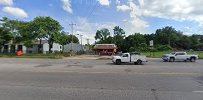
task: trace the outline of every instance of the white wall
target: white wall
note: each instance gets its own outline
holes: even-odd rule
[[[82,44],[73,43],[72,46],[72,50],[75,52],[81,51],[82,50],[81,45]],[[70,52],[71,50],[71,43],[64,46],[64,52]]]
[[[62,45],[55,43],[54,42],[52,49],[50,49],[54,52],[55,51],[59,51],[57,52],[62,51]],[[49,52],[49,45],[50,44],[46,43],[44,44],[43,45],[43,53],[45,53]]]
[[[23,46],[22,50],[23,48],[23,53],[26,54],[27,53],[27,49],[26,46]]]

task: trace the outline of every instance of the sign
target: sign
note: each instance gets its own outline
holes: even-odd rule
[[[150,42],[150,46],[153,47],[154,45],[154,41],[152,39]]]

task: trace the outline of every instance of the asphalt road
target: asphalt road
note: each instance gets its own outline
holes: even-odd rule
[[[114,65],[108,60],[68,60],[34,59],[8,59],[0,58],[0,100],[203,100],[203,60],[200,60],[195,63],[185,62],[177,62],[171,63],[167,62],[163,62],[159,59],[155,60],[151,60],[144,65],[122,64],[124,65]]]

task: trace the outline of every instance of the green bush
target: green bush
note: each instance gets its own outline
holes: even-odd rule
[[[166,45],[160,45],[156,46],[157,51],[169,51],[173,49],[169,46],[167,45]]]
[[[149,51],[149,48],[147,44],[145,43],[141,43],[139,47],[138,46],[137,51]]]
[[[63,53],[63,56],[66,57],[70,57],[71,55],[71,53],[70,52],[67,52]]]

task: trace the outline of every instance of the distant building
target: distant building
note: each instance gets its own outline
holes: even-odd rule
[[[114,44],[96,44],[94,48],[95,51],[97,55],[103,56],[106,55],[110,56],[115,54],[117,51],[117,46]]]
[[[49,52],[49,45],[47,40],[42,40],[41,43],[42,47],[41,48],[43,50],[40,50],[40,45],[40,41],[33,41],[32,45],[29,47],[24,46],[24,45],[23,43],[19,43],[14,45],[14,44],[9,43],[5,45],[4,46],[2,50],[1,51],[1,52],[6,53],[16,53],[18,51],[23,51],[24,54],[37,53],[43,53],[45,54]],[[51,49],[52,52],[58,52],[62,51],[62,45],[58,44],[59,43],[54,43],[52,48]],[[41,51],[43,52],[40,52]]]

